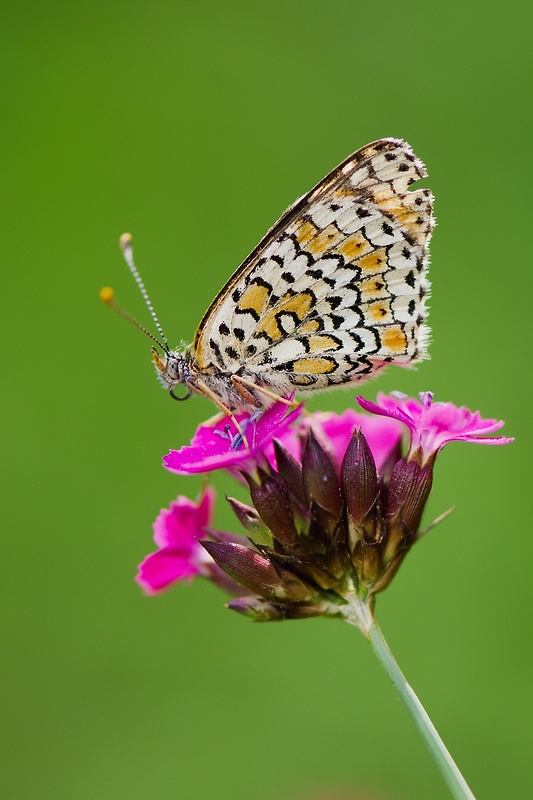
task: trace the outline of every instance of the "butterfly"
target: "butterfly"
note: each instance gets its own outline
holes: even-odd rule
[[[409,185],[427,176],[426,167],[404,140],[385,138],[369,144],[353,153],[284,213],[226,283],[203,316],[191,346],[169,349],[133,261],[129,234],[122,236],[123,251],[164,341],[151,351],[159,380],[175,399],[185,400],[194,392],[209,398],[227,414],[264,407],[276,400],[347,385],[369,377],[391,363],[406,366],[426,358],[429,332],[425,319],[429,285],[427,274],[429,260],[428,247],[434,225],[432,213],[433,197],[429,189],[408,190]],[[186,393],[175,393],[182,384]]]

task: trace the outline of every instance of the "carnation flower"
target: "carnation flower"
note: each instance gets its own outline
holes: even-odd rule
[[[501,429],[505,422],[492,419],[483,419],[478,411],[472,412],[464,406],[458,407],[450,402],[433,402],[433,395],[430,391],[419,394],[420,402],[400,393],[394,393],[388,396],[379,392],[376,404],[359,396],[357,400],[360,406],[371,413],[395,419],[408,426],[411,437],[408,459],[417,459],[422,465],[433,459],[441,448],[448,442],[459,441],[493,445],[507,444],[514,439],[502,437],[489,437],[485,435]]]
[[[433,464],[438,451],[450,440],[505,444],[511,439],[481,437],[499,429],[503,424],[449,403],[433,403],[431,393],[423,393],[418,401],[399,395],[379,395],[376,403],[358,398],[359,403],[370,415],[349,409],[340,415],[318,412],[302,416],[302,407],[289,411],[284,403],[277,403],[264,412],[236,417],[243,435],[229,418],[217,418],[200,426],[190,446],[171,452],[165,459],[166,468],[183,474],[222,469],[238,472],[249,484],[251,505],[229,498],[233,510],[246,531],[247,538],[209,529],[214,496],[208,489],[196,504],[181,497],[155,521],[155,539],[160,549],[141,564],[138,580],[148,593],[155,593],[178,580],[189,580],[197,574],[210,579],[237,597],[228,606],[259,621],[320,615],[345,617],[365,630],[370,625],[375,595],[388,586],[412,545],[420,538],[420,522],[433,482]],[[412,437],[407,455],[401,456],[402,425],[407,425]]]

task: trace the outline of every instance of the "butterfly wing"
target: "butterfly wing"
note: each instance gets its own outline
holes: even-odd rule
[[[425,322],[425,302],[428,292],[428,245],[434,223],[430,190],[408,191],[409,185],[427,175],[425,167],[406,142],[394,139],[382,139],[358,150],[288,209],[228,281],[207,311],[198,328],[193,347],[198,369],[240,374],[273,388],[283,395],[295,389],[300,393],[361,379],[391,362],[406,365],[425,358],[429,332]]]

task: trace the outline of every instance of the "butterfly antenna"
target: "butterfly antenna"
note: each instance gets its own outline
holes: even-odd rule
[[[170,348],[154,309],[142,279],[134,263],[132,245],[132,236],[128,233],[124,233],[120,238],[120,245],[125,261],[140,291],[161,338],[164,343],[162,349],[168,352]],[[127,317],[138,327],[144,330],[127,312],[118,312]]]
[[[165,338],[165,344],[163,344],[132,316],[119,305],[115,300],[114,291],[111,287],[103,287],[99,294],[102,301],[120,315],[144,333],[158,345],[162,350],[168,354],[169,349]]]

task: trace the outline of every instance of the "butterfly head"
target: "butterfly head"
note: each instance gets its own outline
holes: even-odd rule
[[[190,395],[191,370],[187,359],[181,351],[173,350],[164,351],[162,355],[154,348],[152,348],[152,357],[156,370],[158,379],[164,388],[168,390],[173,399],[181,401],[187,399]],[[181,384],[185,385],[187,393],[182,396],[174,394],[174,389]]]

